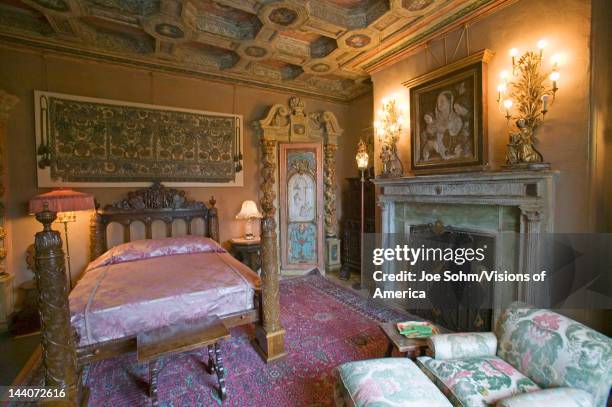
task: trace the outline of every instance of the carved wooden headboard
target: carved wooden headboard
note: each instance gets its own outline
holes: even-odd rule
[[[154,182],[151,187],[129,192],[125,198],[97,211],[92,215],[90,227],[90,261],[94,260],[107,250],[107,226],[112,223],[118,223],[123,225],[123,242],[131,242],[131,232],[130,223],[135,222],[142,222],[145,227],[145,239],[152,239],[153,222],[160,221],[165,222],[167,238],[172,236],[172,225],[174,220],[181,219],[185,222],[188,236],[192,234],[192,219],[202,219],[204,224],[204,236],[209,237],[218,242],[219,238],[219,225],[214,196],[209,201],[210,208],[202,202],[187,199],[185,191],[165,187],[159,182]]]

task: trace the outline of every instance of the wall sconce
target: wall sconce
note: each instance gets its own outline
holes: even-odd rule
[[[498,96],[497,102],[500,111],[505,117],[510,127],[510,122],[514,121],[515,127],[510,129],[508,147],[506,155],[506,167],[513,169],[550,169],[550,163],[544,162],[542,154],[534,147],[536,141],[535,134],[537,127],[541,125],[549,108],[553,104],[558,87],[557,82],[560,76],[559,71],[560,56],[556,55],[552,59],[552,70],[547,72],[543,66],[544,50],[547,44],[546,40],[541,40],[537,43],[538,51],[527,51],[521,56],[516,48],[511,49],[509,53],[512,61],[512,72],[505,70],[500,73],[501,83],[497,86]]]
[[[397,154],[397,145],[404,120],[403,115],[406,109],[402,106],[396,106],[396,99],[383,99],[381,108],[377,113],[377,119],[374,123],[375,133],[381,145],[381,151],[380,156],[383,166],[381,177],[399,177],[403,175],[403,166]]]

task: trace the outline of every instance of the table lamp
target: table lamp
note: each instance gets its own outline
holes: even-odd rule
[[[251,223],[253,219],[259,219],[263,217],[259,211],[255,202],[251,200],[245,200],[242,204],[240,212],[236,215],[236,219],[246,220],[245,233],[244,240],[253,240],[254,236],[252,232],[252,225]]]
[[[35,196],[29,202],[29,212],[32,214],[37,214],[37,219],[46,226],[39,218],[38,214],[45,212],[49,212],[48,217],[44,218],[50,220],[49,224],[55,220],[64,224],[67,266],[68,270],[70,289],[72,289],[72,280],[69,245],[68,228],[68,222],[76,222],[76,211],[88,210],[95,209],[94,197],[90,194],[62,188],[46,193]]]

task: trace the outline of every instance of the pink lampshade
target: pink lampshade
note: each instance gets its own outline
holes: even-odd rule
[[[94,209],[95,207],[93,195],[86,193],[79,192],[69,189],[59,189],[46,193],[37,195],[29,201],[29,212],[33,214],[43,211],[44,202],[48,204],[48,210],[54,212],[68,212]]]

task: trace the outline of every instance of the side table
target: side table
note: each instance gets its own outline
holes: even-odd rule
[[[234,257],[257,273],[261,265],[261,245],[260,238],[256,236],[256,238],[249,240],[242,238],[234,238],[230,240],[231,246],[231,253]]]
[[[424,355],[428,352],[429,348],[426,338],[411,339],[400,334],[395,323],[389,322],[380,324],[379,327],[388,339],[388,347],[385,356],[390,357],[394,348],[401,353],[405,353],[407,358],[408,357],[414,360],[419,356]]]

